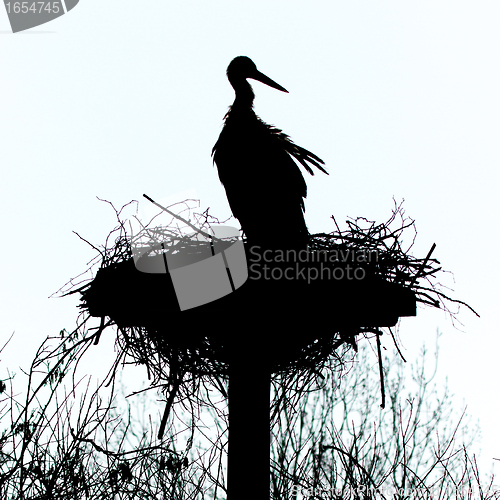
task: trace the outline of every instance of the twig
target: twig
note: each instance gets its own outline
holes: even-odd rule
[[[185,219],[169,210],[161,205],[145,194],[142,194],[145,198],[156,206],[170,215],[175,218],[176,218],[186,224],[196,232],[204,236],[209,239],[212,239],[216,241],[223,241],[218,238],[198,228]]]
[[[414,276],[412,280],[409,285],[411,288],[425,267],[431,255],[436,247],[436,245],[434,242],[426,257],[425,258],[418,271]]]
[[[378,357],[379,366],[380,382],[381,394],[382,402],[380,406],[383,410],[385,407],[385,395],[384,378],[382,360],[381,350],[380,337],[382,334],[381,330],[374,333],[376,333],[376,338]]]

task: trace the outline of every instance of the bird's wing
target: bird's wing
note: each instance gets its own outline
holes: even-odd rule
[[[226,190],[226,194],[234,216],[242,222],[248,212],[255,219],[259,219],[259,211],[269,213],[281,210],[293,212],[294,207],[304,212],[304,199],[307,195],[307,187],[299,166],[285,149],[284,144],[267,125],[255,117],[253,121],[236,122],[224,127],[212,152],[218,171],[219,177]]]
[[[309,174],[314,175],[314,172],[309,165],[309,163],[328,175],[328,172],[320,165],[324,165],[324,161],[316,155],[309,151],[295,144],[287,134],[283,133],[280,129],[262,122],[261,122],[269,131],[269,135],[273,137],[280,142],[280,147],[301,164]]]

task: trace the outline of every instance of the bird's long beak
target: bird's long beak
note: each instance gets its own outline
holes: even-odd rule
[[[288,91],[283,87],[265,75],[259,71],[256,71],[253,75],[248,78],[251,78],[257,80],[271,87],[281,91],[284,92],[288,93]]]

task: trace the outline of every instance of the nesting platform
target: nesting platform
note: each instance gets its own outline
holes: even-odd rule
[[[377,272],[377,262],[356,262],[356,257],[342,262],[319,261],[293,262],[252,262],[249,254],[249,277],[241,286],[222,298],[191,309],[181,311],[170,275],[146,273],[137,270],[133,259],[128,260],[100,269],[89,288],[83,292],[83,301],[91,316],[111,318],[120,328],[141,327],[162,337],[163,342],[172,342],[181,347],[194,348],[209,335],[219,361],[228,362],[234,349],[241,349],[241,338],[236,332],[250,329],[256,341],[261,338],[265,341],[266,351],[275,366],[283,366],[320,337],[331,336],[344,330],[354,334],[365,328],[393,327],[401,316],[416,316],[416,297],[412,289],[383,279]],[[178,324],[195,326],[182,333]],[[300,328],[300,335],[294,334],[291,342],[291,332]]]

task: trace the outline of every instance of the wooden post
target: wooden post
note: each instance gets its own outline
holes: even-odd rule
[[[262,363],[257,354],[243,344],[240,353],[234,357],[229,367],[229,378],[228,401],[229,415],[227,500],[269,500],[270,496],[270,374],[266,363]]]

